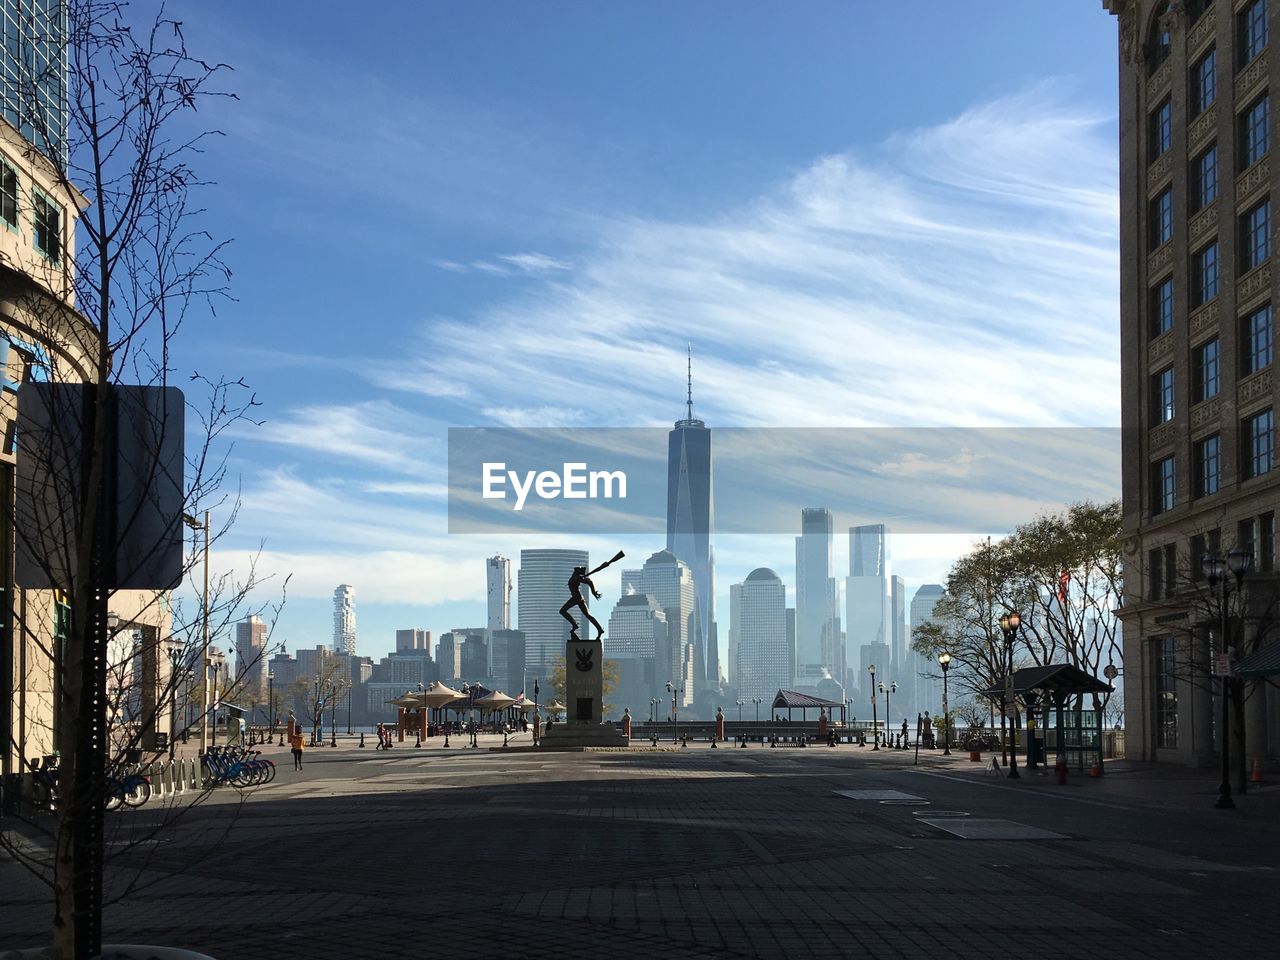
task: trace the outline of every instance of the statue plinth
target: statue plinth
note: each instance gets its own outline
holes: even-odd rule
[[[551,749],[596,746],[626,746],[628,741],[616,728],[603,722],[603,646],[601,640],[575,640],[571,638],[566,645],[566,675],[565,685],[566,721],[547,728],[542,740],[544,746]]]

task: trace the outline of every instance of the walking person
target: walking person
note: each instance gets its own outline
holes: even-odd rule
[[[302,762],[305,740],[300,728],[295,727],[290,739],[291,752],[294,760],[294,770],[302,770]]]
[[[909,726],[908,719],[904,717],[901,726],[901,736],[903,749],[907,749],[909,746]]]

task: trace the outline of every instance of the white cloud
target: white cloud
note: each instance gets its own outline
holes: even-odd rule
[[[572,274],[492,305],[476,315],[424,327],[421,350],[401,361],[400,381],[453,378],[497,420],[506,410],[589,409],[589,423],[614,424],[669,418],[681,409],[685,339],[695,342],[695,400],[710,422],[779,425],[1105,425],[1118,421],[1117,218],[1111,118],[1081,115],[1038,89],[966,112],[948,124],[897,136],[876,150],[821,157],[782,186],[712,221],[628,220],[607,222]]]

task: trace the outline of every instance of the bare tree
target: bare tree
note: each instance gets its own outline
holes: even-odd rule
[[[169,589],[198,567],[235,518],[235,497],[225,492],[228,427],[251,418],[256,401],[245,383],[195,374],[188,381],[185,407],[173,392],[172,343],[184,322],[209,316],[228,293],[230,273],[221,258],[225,246],[204,231],[196,198],[205,185],[191,166],[213,133],[193,126],[197,105],[220,93],[212,86],[227,67],[195,58],[186,47],[180,23],[160,10],[151,16],[105,0],[70,0],[32,18],[22,39],[38,69],[22,80],[22,129],[31,141],[24,170],[38,186],[28,284],[16,333],[9,335],[30,394],[46,398],[48,430],[19,436],[18,465],[38,478],[27,498],[8,503],[18,548],[56,591],[25,591],[27,615],[14,619],[16,639],[48,664],[48,727],[44,736],[59,758],[59,802],[51,818],[32,814],[21,828],[0,827],[0,845],[53,889],[53,948],[63,960],[89,958],[100,946],[104,779],[136,750],[155,752],[157,723],[177,707],[178,691],[204,687],[210,646],[241,616],[258,577],[253,562],[245,574],[215,577],[197,610],[174,600]],[[224,524],[183,553],[180,516],[212,510],[220,512]],[[172,582],[127,589],[152,559],[176,548]],[[106,826],[127,833],[112,852],[129,853],[144,836],[128,834],[131,822],[121,818]],[[117,879],[110,896],[127,896],[144,878],[141,870]],[[166,462],[172,434],[186,430],[188,439],[181,461]],[[179,502],[162,506],[158,489],[176,483]],[[124,482],[145,495],[120,507]],[[9,743],[10,752],[26,760],[31,743]],[[123,449],[130,450],[127,479],[117,475]],[[165,817],[147,823],[146,836],[172,823]],[[124,384],[152,388],[142,402]],[[252,665],[239,663],[232,692]],[[197,723],[208,724],[208,707],[201,702]]]

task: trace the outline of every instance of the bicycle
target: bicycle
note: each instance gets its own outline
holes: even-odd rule
[[[227,782],[238,787],[265,785],[275,779],[276,772],[275,762],[260,757],[260,751],[237,750],[227,747],[211,747],[203,758],[207,770],[204,783],[211,786]]]

